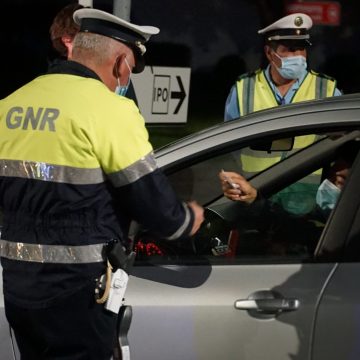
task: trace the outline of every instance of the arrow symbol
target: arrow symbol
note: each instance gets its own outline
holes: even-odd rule
[[[186,96],[185,90],[180,76],[176,76],[180,90],[180,91],[177,92],[173,91],[171,93],[171,98],[174,99],[179,99],[179,101],[175,110],[174,109],[174,114],[177,114]]]

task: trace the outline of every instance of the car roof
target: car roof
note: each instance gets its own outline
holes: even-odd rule
[[[185,137],[156,150],[155,154],[160,166],[165,166],[178,159],[187,157],[194,153],[207,152],[210,148],[237,141],[239,138],[250,139],[260,133],[269,134],[280,133],[299,128],[310,129],[313,127],[319,128],[333,126],[358,126],[360,123],[360,93],[315,100],[307,101],[277,107],[252,113],[236,120],[221,123]]]

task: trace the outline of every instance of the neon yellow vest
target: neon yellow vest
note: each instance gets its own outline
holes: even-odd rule
[[[0,121],[0,133],[10,139],[0,150],[0,159],[24,160],[24,153],[29,161],[86,169],[101,169],[106,175],[118,172],[139,161],[153,150],[148,140],[148,135],[143,118],[133,101],[112,92],[101,82],[94,79],[71,75],[58,74],[40,76],[0,102],[0,118],[9,120]],[[51,92],[47,91],[48,87],[56,90]],[[63,89],[72,89],[64,94]]]
[[[265,76],[264,70],[259,69],[252,74],[247,74],[239,78],[237,82],[237,89],[240,112],[240,116],[243,116],[254,111],[256,111],[278,106],[275,95]],[[326,76],[310,71],[308,73],[291,101],[293,103],[333,96],[336,88],[336,81]]]
[[[270,108],[278,106],[275,95],[265,76],[265,71],[260,69],[252,74],[247,74],[239,78],[237,82],[237,89],[240,112],[240,115],[243,116],[251,112]],[[309,71],[293,98],[291,103],[317,99],[333,96],[336,88],[336,81],[326,76]],[[261,171],[279,161],[281,157],[276,153],[271,154],[261,151],[246,150],[241,153],[242,170],[247,172],[252,173]],[[293,149],[298,149],[310,145],[315,139],[315,135],[309,135],[296,137]]]

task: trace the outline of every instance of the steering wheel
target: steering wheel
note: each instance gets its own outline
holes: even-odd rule
[[[204,208],[204,217],[205,219],[197,233],[191,238],[192,247],[195,254],[199,254],[203,255],[212,254],[217,256],[222,255],[228,253],[229,249],[228,243],[231,230],[230,224],[225,220],[223,216],[214,210],[209,208]]]

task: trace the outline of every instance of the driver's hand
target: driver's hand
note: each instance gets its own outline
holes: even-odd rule
[[[199,229],[201,225],[204,220],[204,208],[201,206],[195,201],[192,201],[187,203],[187,205],[192,209],[194,216],[194,221],[192,229],[190,235],[194,235]]]
[[[241,201],[250,204],[257,198],[257,189],[252,186],[244,177],[237,173],[233,172],[229,172],[221,171],[219,175],[223,192],[225,196],[231,200],[236,201]]]

